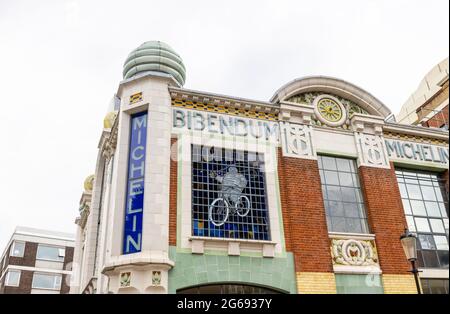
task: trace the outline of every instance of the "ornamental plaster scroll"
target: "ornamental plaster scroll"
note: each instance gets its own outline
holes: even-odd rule
[[[281,141],[283,156],[300,158],[315,159],[316,157],[316,153],[312,141],[312,125],[305,125],[286,122],[280,123],[281,137]]]
[[[382,168],[390,168],[389,161],[383,138],[381,135],[377,135],[367,134],[360,132],[355,132],[355,137],[358,154],[358,165],[361,166],[377,167]]]
[[[370,240],[342,239],[332,239],[331,247],[332,259],[334,265],[365,266],[378,266],[378,260],[377,251],[374,242]]]

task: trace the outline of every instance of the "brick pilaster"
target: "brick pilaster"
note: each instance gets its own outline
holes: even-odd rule
[[[287,251],[291,251],[294,255],[296,272],[333,272],[328,233],[318,165],[317,161],[304,159],[286,157],[282,157],[281,148],[278,151],[278,170],[280,186],[280,193],[286,244]]]
[[[410,267],[405,255],[400,241],[400,237],[407,225],[403,208],[401,201],[401,197],[395,173],[394,165],[391,162],[391,169],[385,169],[361,166],[359,169],[359,174],[366,204],[366,208],[370,227],[376,238],[376,242],[380,264],[383,274],[407,274]]]

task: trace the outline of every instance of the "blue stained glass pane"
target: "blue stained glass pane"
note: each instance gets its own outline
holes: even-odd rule
[[[268,211],[266,199],[264,168],[264,156],[260,153],[193,145],[192,150],[192,205],[193,235],[225,238],[270,240]],[[202,234],[197,225],[201,223],[205,226]]]

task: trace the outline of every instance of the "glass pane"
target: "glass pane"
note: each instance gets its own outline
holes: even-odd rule
[[[416,216],[415,220],[415,224],[416,224],[417,231],[422,232],[429,232],[431,231],[428,223],[428,219],[424,218],[417,218]]]
[[[19,284],[20,275],[20,271],[10,270],[7,274],[7,282],[6,284],[10,286],[18,286]]]
[[[353,182],[355,187],[360,187],[358,175],[354,173],[350,174],[352,175]]]
[[[340,187],[336,186],[327,186],[327,191],[328,199],[331,200],[336,200],[340,201],[341,199],[341,194]]]
[[[449,232],[449,219],[445,218],[444,220],[443,218],[444,229],[445,227],[445,232],[448,236]]]
[[[425,250],[420,252],[422,252],[422,254],[424,262],[424,267],[437,268],[440,266],[438,258],[435,250]]]
[[[408,225],[408,229],[412,232],[416,232],[415,224],[414,222],[414,218],[411,216],[406,216],[407,223]]]
[[[435,217],[441,217],[441,214],[439,206],[437,202],[434,202],[426,201],[425,204],[428,216]]]
[[[436,245],[437,249],[440,250],[449,250],[448,242],[446,237],[445,236],[441,236],[435,235],[434,238]]]
[[[331,171],[324,171],[325,175],[325,180],[326,184],[333,185],[339,185],[338,175],[337,172]]]
[[[361,224],[361,220],[358,218],[346,218],[346,228],[345,232],[356,233],[361,233],[362,231]]]
[[[402,199],[403,207],[406,214],[410,214],[412,213],[409,201],[408,199]]]
[[[436,197],[434,192],[434,188],[433,187],[423,186],[421,187],[422,191],[423,199],[425,200],[436,201]]]
[[[341,217],[333,217],[331,218],[332,224],[332,230],[330,231],[339,232],[346,232],[345,225],[346,227],[345,218]]]
[[[326,156],[322,156],[322,161],[323,169],[330,170],[337,170],[336,165],[335,158],[330,157]]]
[[[439,203],[439,205],[441,212],[442,217],[448,217],[447,213],[447,209],[444,203]]]
[[[449,251],[447,250],[445,251],[437,251],[440,264],[440,267],[445,268],[449,268]]]
[[[408,198],[408,196],[405,184],[401,183],[399,183],[399,187],[400,193],[402,198]]]
[[[351,171],[350,164],[353,161],[346,159],[340,158],[336,158],[337,168],[340,171],[350,172]]]
[[[59,255],[59,247],[50,247],[52,246],[39,245],[37,251],[37,259],[51,260],[54,261],[64,261],[64,257]]]
[[[431,235],[419,234],[418,237],[420,244],[422,250],[435,250],[436,248],[436,246],[433,240],[433,236]]]
[[[357,200],[355,193],[355,189],[354,188],[342,187],[341,186],[342,196],[342,200],[346,202],[356,202]]]
[[[359,218],[360,216],[359,211],[358,204],[354,203],[344,203],[345,217],[355,218]]]
[[[443,201],[442,190],[439,188],[435,188],[434,187],[437,198],[437,200],[443,202],[444,200]]]
[[[14,241],[12,247],[11,245],[11,250],[10,255],[12,256],[19,257],[23,257],[24,254],[25,244],[24,242],[18,242]]]
[[[432,231],[435,233],[445,233],[445,229],[443,223],[444,222],[440,219],[430,219],[430,223]]]
[[[332,216],[344,216],[344,210],[343,205],[341,202],[329,201],[328,204],[329,214]]]
[[[428,284],[430,293],[433,294],[444,294],[448,293],[448,280],[432,279],[428,279],[429,283]],[[447,285],[444,283],[447,282]]]
[[[410,203],[412,210],[413,215],[426,216],[426,213],[424,203],[423,201],[411,200],[410,199]]]
[[[353,174],[341,172],[339,174],[339,182],[341,186],[353,186],[352,175]]]
[[[425,267],[424,261],[422,253],[422,251],[418,250],[417,253],[417,265],[420,269],[421,268]]]
[[[60,277],[60,275],[56,275],[44,274],[35,273],[33,277],[32,287],[34,288],[55,289],[59,289],[59,285],[56,285],[57,281],[56,277]]]
[[[407,188],[408,194],[410,199],[422,199],[422,197],[419,186],[417,185],[407,184]]]

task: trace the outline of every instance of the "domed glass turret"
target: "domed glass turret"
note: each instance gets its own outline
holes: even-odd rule
[[[175,80],[182,86],[185,84],[186,72],[185,67],[181,58],[169,45],[159,41],[149,41],[144,43],[130,53],[124,64],[123,73],[123,78],[126,79],[130,78],[140,73],[151,71],[164,73],[172,75]]]

